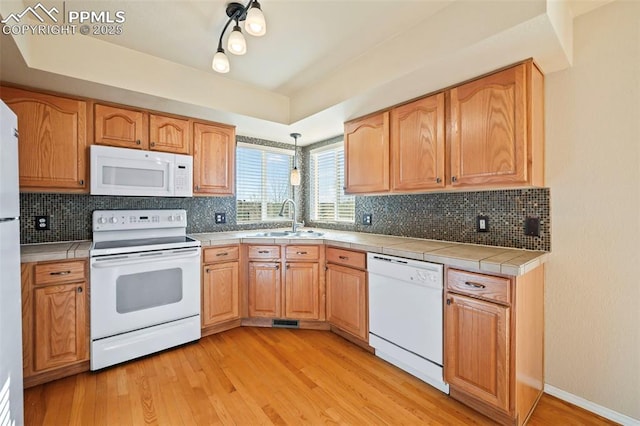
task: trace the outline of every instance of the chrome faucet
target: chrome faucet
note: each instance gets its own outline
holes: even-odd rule
[[[297,206],[294,200],[292,199],[286,199],[282,204],[280,211],[278,215],[283,217],[284,213],[285,206],[289,203],[291,204],[293,208],[292,225],[292,231],[294,234],[297,230],[298,226],[304,226],[304,221],[300,223],[296,222],[296,216]]]

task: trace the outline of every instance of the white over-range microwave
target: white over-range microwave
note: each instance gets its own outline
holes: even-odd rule
[[[193,156],[124,148],[119,148],[106,146],[92,145],[90,154],[91,180],[91,195],[183,197],[189,197],[193,195]]]

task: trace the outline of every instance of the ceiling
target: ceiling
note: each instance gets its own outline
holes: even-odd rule
[[[237,125],[237,134],[290,143],[289,132],[302,132],[301,145],[339,135],[346,120],[411,99],[532,56],[546,74],[572,65],[572,19],[609,1],[515,0],[511,1],[457,0],[353,0],[349,1],[315,0],[262,0],[261,5],[267,21],[267,35],[257,38],[247,35],[248,52],[243,56],[229,55],[232,70],[223,76],[211,70],[211,62],[225,20],[226,1],[87,1],[42,1],[42,5],[68,11],[124,11],[121,35],[88,36],[78,35],[0,35],[0,79],[13,83]],[[35,5],[37,1],[1,1],[0,12],[3,18]]]

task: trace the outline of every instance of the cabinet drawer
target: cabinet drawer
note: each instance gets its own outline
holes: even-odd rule
[[[59,283],[78,281],[82,281],[86,279],[85,268],[85,260],[79,260],[77,261],[63,262],[39,264],[35,265],[35,285],[45,285]]]
[[[238,246],[224,246],[220,247],[213,247],[204,249],[203,254],[203,263],[209,263],[225,261],[237,260],[239,257],[239,250]]]
[[[250,245],[248,251],[248,255],[249,259],[280,259],[280,246],[268,246]]]
[[[308,245],[291,245],[286,247],[286,260],[315,260],[319,259],[319,253],[320,249],[318,246]]]
[[[447,273],[447,290],[461,294],[464,294],[469,296],[492,300],[507,305],[511,303],[511,281],[507,278],[499,277],[451,269]]]
[[[326,258],[328,263],[332,263],[362,269],[366,269],[366,254],[362,252],[358,252],[347,250],[332,247],[328,247],[326,253]]]

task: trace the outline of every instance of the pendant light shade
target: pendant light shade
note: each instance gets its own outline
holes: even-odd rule
[[[219,48],[216,54],[214,55],[212,65],[212,69],[220,73],[228,73],[230,69],[229,61],[225,53],[223,48]]]
[[[245,23],[245,29],[247,33],[256,36],[263,36],[266,32],[266,21],[260,5],[257,0],[252,3],[250,8],[247,13],[247,17]]]
[[[292,186],[299,186],[301,182],[301,176],[300,172],[297,167],[297,139],[302,135],[298,133],[291,133],[290,136],[294,138],[294,162],[290,177],[290,182]]]
[[[230,53],[237,55],[244,55],[247,50],[247,46],[246,41],[241,31],[240,26],[236,23],[236,24],[228,39],[228,44],[227,46]]]
[[[299,186],[301,182],[301,175],[297,167],[293,167],[295,168],[291,171],[290,182],[292,186]]]

